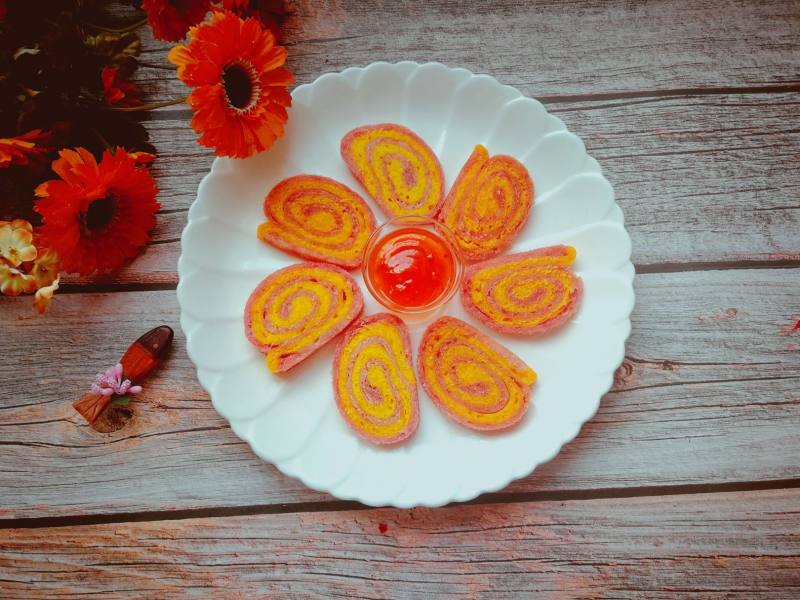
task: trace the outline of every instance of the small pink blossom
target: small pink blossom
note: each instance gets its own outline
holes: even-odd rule
[[[129,379],[122,379],[123,375],[123,366],[119,363],[103,372],[97,375],[96,380],[91,387],[93,393],[105,396],[109,396],[113,394],[123,396],[129,394],[137,394],[142,391],[142,387],[138,385],[133,385]]]

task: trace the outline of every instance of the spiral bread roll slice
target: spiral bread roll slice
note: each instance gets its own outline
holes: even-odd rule
[[[484,260],[495,256],[510,246],[527,220],[533,203],[534,185],[524,165],[510,156],[498,155],[491,157],[484,146],[477,145],[463,167],[437,214],[437,219],[452,232],[464,259],[470,262]]]
[[[446,416],[466,427],[482,431],[504,430],[514,425],[524,416],[528,406],[531,388],[537,377],[535,372],[513,353],[463,321],[452,317],[442,317],[430,325],[425,331],[419,348],[418,371],[423,388]]]
[[[398,443],[407,439],[416,431],[419,420],[417,384],[412,361],[410,340],[408,329],[401,319],[388,313],[380,313],[365,318],[349,329],[339,344],[333,366],[333,382],[337,406],[343,418],[354,432],[366,440],[381,445]]]
[[[258,227],[258,237],[263,241],[284,251],[305,259],[323,261],[351,270],[360,266],[368,239],[375,227],[374,215],[364,200],[352,189],[330,178],[311,175],[298,175],[282,180],[267,195],[264,204],[264,213],[269,220]]]
[[[340,149],[342,157],[351,172],[386,214],[391,217],[408,216],[428,217],[433,215],[440,203],[444,193],[444,177],[440,162],[431,149],[422,139],[409,129],[395,124],[378,124],[359,127],[350,131],[342,138]]]
[[[313,263],[301,263],[278,270],[263,280],[250,295],[245,308],[245,334],[253,345],[265,354],[268,369],[274,373],[286,372],[302,361],[341,332],[358,317],[363,308],[363,298],[357,284],[348,273],[338,267]]]
[[[583,289],[582,280],[572,272],[571,268],[576,258],[576,249],[570,246],[558,245],[496,258],[469,266],[465,271],[461,289],[462,303],[467,312],[488,326],[502,333],[529,335],[543,335],[561,327],[573,317],[579,307]]]

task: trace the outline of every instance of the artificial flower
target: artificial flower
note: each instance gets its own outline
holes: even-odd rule
[[[50,304],[54,294],[58,290],[60,279],[58,275],[60,268],[60,261],[58,255],[51,249],[45,249],[38,247],[38,256],[29,269],[29,275],[33,277],[37,288],[34,299],[33,305],[39,314],[44,314]]]
[[[58,278],[58,273],[60,269],[60,261],[56,252],[51,249],[44,249],[40,246],[38,250],[38,255],[27,272],[34,278],[37,288],[41,289],[50,285]]]
[[[29,222],[22,219],[16,219],[13,221],[0,221],[0,258],[0,262],[4,261],[12,267],[19,267],[21,263],[34,260],[37,256],[37,250],[33,242],[32,226]]]
[[[200,136],[198,141],[202,145],[214,148],[216,155],[242,158],[267,149],[283,134],[291,97],[286,88],[293,82],[293,75],[283,67],[287,54],[285,49],[275,44],[275,37],[255,19],[249,18],[244,20],[227,11],[213,12],[210,21],[191,28],[189,44],[175,46],[168,55],[169,60],[177,66],[178,77],[187,85],[195,88],[187,99],[193,110],[192,127]]]
[[[276,39],[280,39],[280,23],[286,14],[286,10],[284,0],[222,0],[222,7],[242,17],[252,17],[257,18],[261,21],[262,25],[272,32]]]
[[[143,104],[137,89],[132,83],[122,76],[117,68],[112,66],[107,66],[102,69],[101,75],[101,79],[104,91],[104,98],[109,105],[122,106],[137,106]]]
[[[102,60],[103,64],[114,66],[124,70],[127,78],[137,66],[136,59],[141,51],[141,39],[134,31],[118,32],[110,32],[102,31],[96,35],[88,35],[83,38],[83,43],[91,50],[92,54]]]
[[[7,167],[13,164],[21,165],[25,165],[29,164],[31,159],[35,159],[40,157],[50,151],[50,132],[45,132],[41,129],[35,129],[23,134],[15,137],[7,138],[0,138],[0,168]]]
[[[50,304],[50,303],[55,292],[59,287],[60,278],[57,278],[53,280],[51,284],[40,288],[36,291],[33,303],[34,307],[40,315],[45,313]]]
[[[156,155],[148,152],[140,151],[136,151],[134,152],[128,152],[129,156],[135,160],[137,164],[143,165],[152,163],[155,159]]]
[[[14,296],[36,292],[34,306],[41,314],[45,311],[58,287],[58,274],[60,262],[56,253],[49,249],[37,248],[39,240],[34,238],[33,229],[29,222],[21,219],[10,221],[0,221],[0,291],[3,295]]]
[[[39,231],[43,246],[54,250],[59,256],[63,270],[84,275],[112,270],[137,254],[149,239],[149,232],[155,224],[155,213],[161,205],[155,200],[157,189],[151,174],[122,148],[105,152],[100,163],[84,147],[76,150],[61,150],[59,159],[53,162],[52,169],[62,178],[47,181],[37,186],[34,209],[42,216],[43,225]]]
[[[34,277],[24,272],[21,267],[14,267],[4,261],[0,261],[0,294],[8,296],[17,296],[21,294],[33,293],[36,289],[36,283]]]
[[[211,0],[144,0],[141,7],[146,11],[148,20],[154,35],[158,39],[176,41],[184,37],[190,27],[202,21],[210,8]]]
[[[104,396],[109,396],[113,394],[124,396],[128,394],[137,394],[142,391],[142,387],[137,385],[133,385],[129,379],[123,379],[123,365],[119,363],[103,372],[97,375],[95,382],[91,385],[91,391],[96,394]]]

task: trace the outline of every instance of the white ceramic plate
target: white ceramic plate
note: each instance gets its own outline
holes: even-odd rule
[[[216,409],[260,457],[314,489],[370,505],[438,506],[500,489],[552,458],[595,412],[623,358],[634,300],[630,241],[611,187],[596,161],[585,153],[584,144],[538,102],[488,76],[436,64],[380,63],[326,75],[295,90],[286,135],[271,151],[243,160],[217,159],[201,184],[182,236],[178,296],[189,355]],[[333,342],[282,378],[268,373],[263,356],[245,340],[242,312],[251,290],[268,274],[297,260],[258,241],[255,228],[263,221],[262,204],[266,192],[281,179],[302,173],[330,176],[364,193],[339,157],[339,140],[353,126],[392,121],[409,127],[426,140],[442,161],[448,189],[475,144],[483,143],[492,154],[511,154],[527,165],[536,187],[532,216],[511,251],[521,251],[560,242],[577,248],[576,272],[583,278],[585,290],[582,306],[573,322],[548,339],[535,341],[503,336],[485,329],[465,315],[457,295],[444,310],[479,327],[524,359],[540,375],[532,394],[533,403],[522,423],[507,434],[486,436],[448,422],[420,388],[420,426],[412,441],[396,449],[381,449],[360,440],[346,426],[335,407],[331,379]],[[365,297],[365,315],[381,310],[357,276]],[[415,349],[427,322],[410,324]],[[380,223],[386,217],[372,204]]]

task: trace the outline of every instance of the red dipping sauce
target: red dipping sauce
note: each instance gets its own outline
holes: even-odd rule
[[[369,248],[365,264],[365,274],[368,285],[378,300],[389,308],[412,311],[431,308],[449,295],[453,289],[457,273],[457,259],[448,242],[434,231],[420,227],[406,226],[391,231]]]

